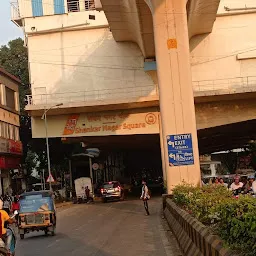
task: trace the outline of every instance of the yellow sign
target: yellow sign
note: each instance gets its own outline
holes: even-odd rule
[[[177,40],[175,39],[168,39],[167,41],[167,45],[168,49],[177,49]]]
[[[137,113],[134,111],[116,111],[112,112],[107,112],[90,114],[70,115],[67,119],[66,124],[63,130],[63,135],[70,136],[93,136],[121,134],[150,134],[159,133],[159,112],[155,111],[149,112]]]
[[[147,134],[159,134],[159,112],[157,107],[152,107],[150,108],[132,109],[128,110],[118,111],[96,112],[92,113],[83,113],[77,114],[52,116],[48,115],[47,122],[48,120],[48,137],[59,137],[63,138],[68,137],[97,136],[120,135]],[[40,117],[32,117],[32,126],[33,138],[45,138],[45,127],[43,121]]]

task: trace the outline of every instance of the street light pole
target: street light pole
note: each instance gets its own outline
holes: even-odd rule
[[[48,132],[47,114],[47,112],[51,109],[55,107],[58,107],[63,105],[63,103],[59,103],[61,104],[57,104],[53,106],[48,109],[45,108],[44,110],[44,114],[43,114],[41,119],[44,119],[45,129],[46,143],[47,155],[48,171],[49,177],[49,181],[50,191],[52,191],[52,184],[51,179],[52,175],[51,172],[50,155],[49,145]]]

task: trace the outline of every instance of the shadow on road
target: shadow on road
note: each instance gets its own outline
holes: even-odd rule
[[[31,233],[31,234],[23,240],[19,240],[16,252],[16,256],[33,256],[31,255],[43,256],[47,255],[54,256],[68,256],[72,255],[79,256],[85,256],[89,255],[100,256],[112,256],[114,255],[104,251],[100,248],[95,247],[83,240],[72,237],[66,234],[61,233],[57,233],[56,236],[46,236],[42,233],[35,234]]]

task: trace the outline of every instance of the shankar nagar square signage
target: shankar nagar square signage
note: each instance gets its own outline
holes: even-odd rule
[[[159,112],[155,109],[150,109],[150,111],[145,109],[146,112],[138,112],[138,110],[120,111],[102,112],[96,113],[74,114],[67,117],[66,123],[62,135],[67,137],[72,136],[93,136],[116,135],[143,134],[159,134]]]

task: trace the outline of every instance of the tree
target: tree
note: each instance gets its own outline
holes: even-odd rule
[[[19,38],[8,42],[8,45],[1,46],[0,49],[0,66],[1,66],[6,70],[13,75],[17,77],[21,80],[21,84],[19,94],[20,92],[20,99],[21,113],[25,115],[25,96],[30,93],[29,75],[28,68],[28,55],[27,48],[24,47],[24,43],[22,39],[20,38]]]

